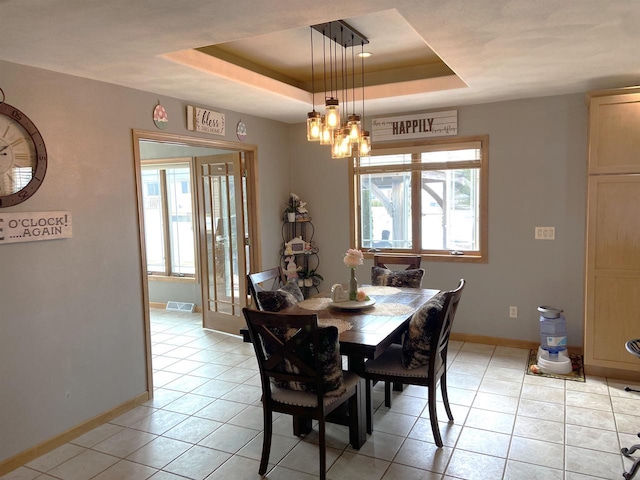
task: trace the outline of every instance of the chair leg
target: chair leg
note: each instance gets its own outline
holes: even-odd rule
[[[444,445],[440,434],[439,427],[437,419],[436,406],[436,385],[432,383],[428,387],[428,398],[429,414],[432,431],[435,443],[440,448]]]
[[[349,400],[348,404],[349,410],[349,440],[351,445],[354,449],[359,450],[364,439],[366,439],[366,432],[360,432],[365,427],[366,419],[366,411],[367,409],[363,402],[365,396],[363,392],[364,380],[360,380],[354,393]]]
[[[366,430],[368,434],[372,434],[372,387],[371,380],[367,379],[365,381],[365,386],[366,418]]]
[[[263,436],[263,444],[261,460],[259,467],[259,474],[262,475],[266,473],[268,466],[268,462],[270,454],[271,445],[272,437],[272,416],[271,411],[266,408],[263,408],[264,429]]]
[[[321,417],[318,424],[319,432],[319,458],[320,456],[319,474],[320,480],[326,480],[326,462],[325,429],[325,418]]]
[[[442,376],[440,380],[441,391],[444,405],[448,417],[450,422],[454,420],[448,399],[448,395],[446,381],[446,370]]]
[[[391,406],[391,382],[387,381],[385,381],[384,389],[385,391],[385,406],[388,408],[392,407]]]
[[[627,480],[631,480],[635,475],[640,468],[640,458],[635,460],[635,461],[629,472],[623,473],[623,477]],[[640,448],[640,445],[635,445],[630,449],[623,448],[622,451],[623,455],[627,456],[631,454],[636,448]]]

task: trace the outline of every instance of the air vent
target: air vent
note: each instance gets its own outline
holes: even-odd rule
[[[177,311],[188,312],[193,313],[195,309],[195,303],[189,303],[173,301],[168,301],[166,306],[166,310]]]

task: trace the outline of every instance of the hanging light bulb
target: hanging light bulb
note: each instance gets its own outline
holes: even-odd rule
[[[307,124],[307,141],[320,141],[321,135],[321,113],[314,111],[308,113]]]
[[[361,124],[360,115],[353,114],[348,116],[347,126],[349,130],[349,134],[350,140],[352,144],[360,142],[359,141],[361,129]]]
[[[360,137],[359,148],[359,153],[360,157],[366,157],[370,156],[371,148],[371,142],[370,133],[367,131],[363,131]]]
[[[321,114],[315,111],[315,83],[314,60],[313,37],[313,28],[310,27],[311,58],[312,91],[312,111],[308,113],[307,124],[307,141],[320,141]]]
[[[332,130],[337,129],[340,125],[340,112],[339,101],[336,97],[331,97],[326,100],[325,108],[326,107],[325,115],[325,119],[327,127]]]
[[[331,156],[335,159],[342,158],[341,153],[341,148],[340,148],[342,141],[342,132],[339,128],[339,130],[335,130],[332,134],[332,139],[333,137],[331,148]]]
[[[326,119],[325,115],[321,115],[320,138],[320,145],[332,145],[334,136],[332,130],[327,127],[326,123]]]
[[[351,144],[349,136],[350,132],[348,128],[342,128],[335,131],[334,142],[332,148],[332,158],[346,158],[351,156],[352,152]]]
[[[346,158],[351,156],[352,152],[352,148],[350,134],[350,128],[343,128],[342,131],[341,145],[340,146],[341,158]]]

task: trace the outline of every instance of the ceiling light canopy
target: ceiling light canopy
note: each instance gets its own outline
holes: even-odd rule
[[[310,26],[311,37],[312,99],[312,111],[307,114],[307,140],[317,141],[324,145],[331,144],[332,158],[346,158],[355,155],[368,157],[370,149],[369,133],[363,130],[364,114],[364,60],[365,56],[364,47],[370,41],[356,30],[342,20]],[[315,111],[315,80],[314,47],[313,35],[314,31],[321,32],[325,101],[325,115]],[[361,86],[361,97],[362,103],[359,114],[356,111],[356,91],[355,80],[356,76],[355,59],[357,46],[359,47]],[[341,115],[341,101],[343,114]]]

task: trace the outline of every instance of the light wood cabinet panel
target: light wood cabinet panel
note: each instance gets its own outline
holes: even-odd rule
[[[592,276],[592,290],[591,295],[592,305],[589,310],[587,324],[589,331],[585,333],[590,342],[589,346],[585,345],[585,363],[605,367],[628,370],[640,371],[640,360],[628,353],[624,346],[627,339],[640,337],[639,327],[640,323],[640,276],[627,276],[619,272],[612,272],[602,273],[598,272]]]
[[[589,174],[619,173],[640,173],[640,91],[630,90],[636,92],[617,95],[610,95],[591,98],[590,111],[589,156]]]
[[[615,269],[629,271],[640,271],[640,231],[638,219],[638,211],[640,207],[640,175],[608,175],[606,176],[591,176],[589,182],[589,226],[594,235],[589,239],[594,254],[593,263],[596,269]]]

